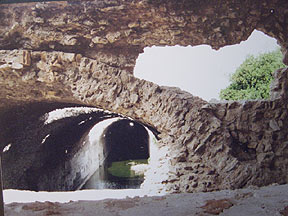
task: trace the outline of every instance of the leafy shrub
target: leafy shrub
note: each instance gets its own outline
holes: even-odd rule
[[[282,54],[279,48],[275,51],[259,55],[258,57],[248,56],[245,61],[244,61],[230,78],[231,84],[225,89],[221,90],[220,95],[221,100],[235,100],[258,99],[268,99],[270,96],[270,84],[273,78],[273,71],[286,66],[282,62]]]

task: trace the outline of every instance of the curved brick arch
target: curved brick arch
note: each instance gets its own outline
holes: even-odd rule
[[[236,188],[252,185],[264,185],[274,182],[283,183],[287,182],[287,162],[285,158],[287,154],[287,114],[285,101],[287,88],[286,70],[276,72],[277,79],[273,87],[273,101],[230,102],[215,104],[210,104],[176,88],[160,87],[152,83],[135,78],[132,73],[137,56],[146,46],[159,45],[191,45],[208,44],[217,49],[226,45],[238,43],[246,39],[254,29],[258,29],[276,38],[285,52],[287,45],[286,37],[287,27],[287,3],[281,0],[256,2],[230,1],[221,4],[209,1],[142,1],[96,1],[36,3],[11,5],[1,7],[0,53],[1,93],[2,109],[13,103],[21,103],[25,101],[51,101],[70,102],[96,106],[134,118],[154,127],[161,133],[159,145],[168,148],[165,158],[167,168],[161,177],[152,183],[170,191],[203,191],[227,188]],[[163,173],[163,166],[158,166],[156,172]],[[287,65],[287,55],[283,60]]]

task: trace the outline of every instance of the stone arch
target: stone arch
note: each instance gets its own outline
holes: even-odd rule
[[[7,145],[2,146],[3,152],[2,156],[4,169],[3,173],[4,187],[8,188],[41,191],[56,191],[75,190],[80,189],[83,185],[91,176],[105,161],[115,146],[108,149],[105,143],[101,138],[107,129],[116,122],[123,121],[135,122],[133,124],[141,125],[126,117],[96,108],[90,107],[85,107],[74,104],[56,103],[39,102],[15,107],[5,113],[6,118],[5,122],[11,122],[8,128],[3,125],[2,136],[2,143]],[[146,131],[148,140],[148,131],[145,126],[141,126],[142,130]],[[128,136],[128,131],[126,131],[126,136]]]
[[[255,2],[229,1],[220,4],[208,1],[140,1],[131,2],[123,1],[80,1],[73,4],[69,2],[32,3],[25,5],[2,6],[0,10],[2,18],[1,23],[0,57],[1,61],[1,93],[2,109],[13,103],[22,103],[26,101],[39,101],[70,102],[96,106],[131,117],[155,128],[160,132],[159,148],[168,148],[168,153],[163,156],[169,166],[168,170],[157,170],[161,177],[153,182],[159,190],[192,192],[244,187],[250,185],[266,185],[273,182],[283,183],[287,182],[286,168],[287,142],[286,129],[287,121],[286,102],[287,88],[286,69],[280,70],[274,75],[278,78],[273,86],[272,99],[268,101],[249,101],[243,102],[209,103],[177,88],[161,87],[147,81],[136,79],[132,74],[137,56],[146,46],[159,45],[190,45],[209,44],[215,49],[246,40],[253,30],[257,29],[277,39],[285,54],[284,61],[287,65],[287,3],[283,0]],[[256,151],[255,157],[247,157],[246,147]],[[246,148],[238,148],[239,144]]]

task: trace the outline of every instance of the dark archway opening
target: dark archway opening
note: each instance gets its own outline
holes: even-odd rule
[[[109,156],[109,161],[121,161],[125,160],[146,159],[149,157],[149,142],[148,133],[146,129],[140,124],[134,121],[131,121],[127,119],[123,119],[114,123],[109,126],[105,132],[104,137],[105,144],[110,153]]]
[[[73,191],[81,189],[94,172],[98,170],[98,179],[110,181],[110,186],[92,187],[86,189],[98,189],[109,188],[113,189],[124,188],[139,188],[144,180],[143,172],[135,178],[129,177],[124,179],[124,185],[117,186],[117,180],[121,179],[108,172],[109,167],[116,162],[122,161],[122,163],[127,162],[129,170],[136,164],[135,160],[139,160],[143,163],[147,163],[149,156],[151,144],[151,137],[157,139],[158,132],[152,127],[139,123],[121,115],[93,107],[86,107],[75,104],[50,103],[38,102],[40,103],[27,104],[16,106],[0,112],[0,121],[7,123],[0,126],[3,130],[0,136],[3,166],[3,180],[5,189],[17,189],[39,191]],[[147,170],[147,164],[143,166]]]
[[[83,187],[83,189],[117,189],[140,188],[140,186],[144,180],[144,173],[147,166],[149,155],[149,135],[145,127],[137,122],[127,119],[123,119],[113,123],[105,129],[101,137],[101,141],[103,144],[104,153],[107,157],[103,164],[86,183]]]
[[[82,170],[86,165],[81,160],[81,153],[86,145],[83,141],[88,131],[97,123],[120,115],[112,113],[94,107],[85,107],[75,104],[39,102],[31,103],[17,104],[6,109],[1,109],[0,114],[1,129],[0,140],[0,146],[2,153],[3,181],[4,189],[14,189],[40,191],[71,191],[79,189],[83,184],[86,179],[86,172]],[[55,115],[59,110],[60,114]],[[74,160],[78,157],[77,161]]]

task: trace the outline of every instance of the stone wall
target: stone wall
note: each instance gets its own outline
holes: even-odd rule
[[[146,46],[159,45],[191,45],[208,44],[217,49],[226,45],[238,43],[246,39],[255,28],[276,38],[286,54],[288,5],[285,0],[255,1],[242,1],[232,0],[221,3],[214,1],[139,1],[102,1],[61,2],[3,5],[0,9],[0,60],[1,110],[7,110],[13,105],[36,101],[65,102],[95,106],[128,116],[154,128],[160,132],[159,150],[166,149],[167,153],[158,158],[158,166],[147,172],[147,180],[143,186],[147,188],[154,184],[157,189],[172,192],[210,191],[214,190],[245,187],[251,185],[263,186],[274,182],[281,183],[288,183],[287,171],[288,167],[287,153],[287,70],[283,69],[275,73],[276,79],[272,89],[272,98],[268,101],[252,101],[209,103],[177,88],[161,87],[153,83],[135,78],[132,73],[137,56]],[[158,180],[151,179],[154,174],[159,176]],[[3,138],[1,141],[4,148],[6,140]],[[283,60],[287,65],[287,54]]]

